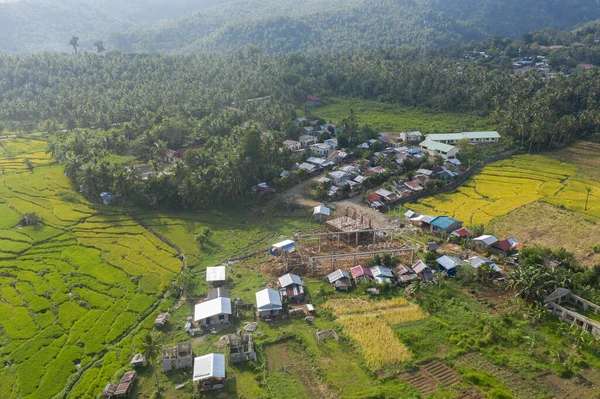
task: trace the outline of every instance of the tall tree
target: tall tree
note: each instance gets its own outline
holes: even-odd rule
[[[75,36],[74,36],[70,39],[69,43],[73,48],[76,55],[78,52],[79,43],[78,45],[79,37]]]
[[[147,331],[143,337],[141,344],[141,348],[142,352],[151,365],[152,366],[156,384],[157,392],[156,390],[158,396],[160,394],[160,390],[158,377],[155,365],[155,361],[157,357],[161,352],[162,348],[161,341],[161,336],[159,332],[155,331]]]
[[[103,41],[96,41],[94,44],[98,53],[100,54],[104,52],[105,52],[105,47]]]

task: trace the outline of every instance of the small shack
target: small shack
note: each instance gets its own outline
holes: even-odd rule
[[[298,302],[304,299],[304,290],[301,278],[297,275],[289,273],[278,279],[280,287],[280,291],[283,298],[287,298],[288,300]]]
[[[330,283],[336,291],[346,291],[350,290],[352,286],[352,282],[349,273],[343,270],[339,269],[327,275],[327,277]]]
[[[162,369],[164,373],[172,370],[177,370],[192,367],[194,357],[192,349],[192,343],[188,341],[180,342],[175,346],[167,348],[163,348],[162,353]]]
[[[227,297],[218,297],[214,299],[205,301],[195,305],[194,320],[206,327],[228,325],[230,324],[230,318],[232,311],[231,300]]]
[[[135,368],[144,366],[147,360],[145,356],[141,353],[136,353],[130,362],[131,366]]]
[[[279,292],[271,289],[265,289],[256,293],[256,300],[259,317],[264,318],[269,318],[278,316],[282,308],[282,304]]]
[[[501,272],[501,268],[496,264],[490,260],[484,257],[480,257],[476,256],[468,259],[467,261],[473,268],[477,269],[485,265],[489,266],[492,271],[496,272]]]
[[[236,334],[228,335],[226,340],[228,344],[230,357],[230,362],[234,364],[249,361],[256,361],[257,357],[254,348],[253,336],[252,333],[242,333],[241,331]]]
[[[296,248],[295,243],[294,241],[290,240],[285,240],[283,241],[275,244],[271,246],[270,253],[271,255],[276,256],[280,256],[287,252],[290,253],[290,252],[294,252]]]
[[[154,322],[154,326],[157,328],[160,328],[164,326],[167,322],[170,315],[167,311],[166,313],[162,313],[157,316]]]
[[[399,283],[403,284],[407,284],[418,278],[418,277],[414,270],[411,268],[402,264],[399,264],[395,269],[395,270],[397,277]]]
[[[206,279],[207,282],[216,287],[223,285],[226,281],[226,266],[218,266],[214,267],[207,267],[206,272],[207,272]]]
[[[498,242],[497,238],[491,235],[481,235],[481,236],[474,238],[472,241],[473,246],[480,249],[486,249]]]
[[[124,374],[114,392],[114,397],[116,398],[123,397],[127,397],[130,393],[132,389],[137,375],[136,371],[129,371]]]
[[[350,273],[352,277],[357,285],[363,282],[367,283],[372,282],[374,278],[372,273],[370,269],[360,265],[356,266],[355,266],[350,269]]]
[[[193,381],[198,387],[198,391],[203,391],[221,389],[224,387],[226,375],[225,364],[225,356],[222,354],[211,353],[194,359],[193,374]]]
[[[371,272],[377,284],[392,283],[393,283],[393,275],[392,271],[388,267],[377,265],[371,268]]]
[[[411,268],[414,272],[420,279],[425,281],[430,280],[433,278],[433,271],[426,263],[421,260],[417,260],[411,267]]]
[[[329,217],[331,212],[330,208],[329,208],[325,206],[321,205],[315,207],[313,213],[314,219],[320,222],[321,222],[325,220]]]

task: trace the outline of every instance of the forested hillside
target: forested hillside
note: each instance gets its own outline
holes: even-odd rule
[[[164,19],[181,17],[200,9],[227,2],[229,0],[129,0],[125,1],[113,0],[22,0],[13,2],[0,3],[0,52],[9,52],[69,51],[68,41],[73,36],[79,36],[81,47],[91,49],[95,41],[106,41],[116,33],[149,25]]]
[[[68,42],[72,36],[79,36],[82,48],[92,49],[94,42],[100,40],[109,44],[106,48],[124,51],[194,52],[205,51],[234,51],[249,45],[254,45],[268,52],[283,52],[313,50],[345,50],[404,45],[436,46],[482,39],[491,35],[498,35],[516,38],[527,32],[543,28],[570,29],[577,24],[600,18],[600,8],[595,0],[554,0],[543,2],[508,0],[502,3],[492,0],[421,0],[306,0],[302,1],[288,0],[142,0],[123,2],[108,0],[102,2],[63,0],[25,0],[20,2],[0,5],[0,52],[27,52],[44,50],[69,51]]]

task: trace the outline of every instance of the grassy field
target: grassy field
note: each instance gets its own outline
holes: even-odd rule
[[[490,225],[499,235],[506,236],[516,235],[523,242],[529,242],[553,247],[559,244],[577,253],[583,260],[596,242],[593,234],[570,234],[578,219],[587,221],[593,232],[600,215],[600,182],[594,179],[597,171],[594,165],[581,153],[582,161],[574,162],[574,153],[586,146],[580,145],[563,151],[546,156],[538,155],[521,155],[489,165],[453,192],[423,199],[416,204],[406,205],[418,212],[436,215],[448,215],[463,221],[467,225],[481,224]],[[587,187],[590,189],[589,197],[586,210]],[[563,237],[559,241],[550,237]],[[587,263],[597,258],[591,257]],[[537,213],[543,208],[543,214]],[[540,234],[543,229],[546,233]]]
[[[488,130],[496,130],[494,124],[487,119],[474,115],[456,113],[427,111],[422,109],[410,108],[368,100],[344,98],[327,98],[322,106],[312,109],[311,113],[328,121],[338,123],[349,115],[349,110],[353,109],[360,125],[368,125],[375,130],[385,132],[419,130],[425,134],[430,133]]]

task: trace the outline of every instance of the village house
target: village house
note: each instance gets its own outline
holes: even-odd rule
[[[316,129],[312,126],[306,126],[302,128],[302,133],[306,135],[315,136],[315,137],[319,135],[317,134],[316,133]]]
[[[425,150],[432,156],[440,156],[446,160],[450,159],[455,158],[459,151],[458,147],[434,141],[428,140],[428,139],[420,143],[421,148]]]
[[[325,220],[329,217],[331,212],[330,208],[326,207],[327,206],[319,205],[321,206],[316,206],[313,211],[313,215],[315,219],[316,220],[320,222],[324,221]]]
[[[333,181],[329,178],[325,177],[322,177],[317,180],[318,184],[319,183],[325,188],[327,188],[331,186],[332,182]]]
[[[219,286],[223,285],[226,281],[226,266],[217,266],[215,267],[207,267],[206,272],[207,273],[206,277],[206,281],[210,283],[211,285],[215,286]]]
[[[410,223],[415,226],[418,227],[425,229],[430,229],[430,223],[434,220],[434,216],[424,215],[419,215],[410,219]]]
[[[301,149],[301,144],[299,141],[291,140],[286,140],[283,142],[283,146],[291,151],[296,151]]]
[[[206,301],[195,305],[194,320],[205,327],[221,326],[230,324],[230,318],[232,311],[231,300],[227,297],[217,297],[217,298]]]
[[[132,390],[137,376],[137,371],[130,371],[125,373],[124,373],[118,385],[109,384],[105,389],[104,396],[111,397],[119,398],[124,397],[128,397]]]
[[[313,96],[307,96],[306,100],[306,104],[310,107],[315,107],[320,105],[321,100],[319,97]]]
[[[307,163],[315,165],[321,168],[326,168],[330,166],[334,165],[334,163],[324,158],[314,157],[309,157],[306,161]]]
[[[298,140],[299,141],[302,148],[308,147],[309,146],[318,142],[318,138],[314,136],[310,135],[301,135]]]
[[[401,132],[400,135],[401,140],[408,143],[413,144],[417,144],[423,141],[423,136],[421,132],[419,131],[407,131],[405,132]]]
[[[327,275],[327,277],[330,283],[336,291],[348,291],[352,286],[352,284],[349,273],[343,270],[339,269]]]
[[[428,266],[421,260],[417,260],[411,267],[411,268],[414,272],[420,279],[425,281],[430,280],[433,278],[433,270]]]
[[[336,171],[333,171],[329,173],[329,177],[333,180],[334,184],[339,184],[348,179],[349,175],[345,172],[340,170]]]
[[[337,135],[338,133],[338,129],[337,125],[331,123],[327,123],[320,126],[320,127],[322,130],[326,130],[332,134]]]
[[[388,190],[382,188],[378,190],[374,193],[380,196],[384,199],[386,203],[391,204],[393,204],[399,200],[399,196],[394,193]]]
[[[389,268],[384,266],[376,265],[370,269],[376,283],[380,285],[386,283],[393,283],[393,277],[394,277],[392,272]]]
[[[322,156],[327,156],[329,152],[332,148],[327,144],[323,143],[318,143],[310,145],[311,152],[312,151]]]
[[[453,231],[451,234],[452,237],[456,237],[460,239],[466,238],[471,235],[470,231],[467,228],[463,227]]]
[[[402,264],[399,264],[395,269],[395,270],[399,283],[403,284],[407,284],[418,278],[417,274],[409,267]]]
[[[360,265],[356,266],[355,266],[350,269],[350,273],[352,277],[357,285],[363,282],[369,283],[369,282],[373,281],[373,275],[370,269]]]
[[[454,146],[461,140],[468,140],[469,144],[488,144],[497,143],[501,137],[497,131],[485,131],[483,132],[469,132],[453,133],[431,134],[426,135],[426,139],[433,142],[437,142]]]
[[[447,216],[438,216],[430,222],[431,230],[434,234],[446,233],[450,233],[462,227],[462,222],[458,220],[451,218]]]
[[[385,205],[383,198],[379,195],[374,193],[370,194],[365,197],[365,200],[370,207],[377,209],[384,207]]]
[[[319,172],[321,169],[319,166],[304,162],[298,166],[298,170],[306,170],[308,174]]]
[[[288,300],[298,302],[304,299],[304,290],[301,278],[294,274],[289,273],[280,277],[278,280],[280,287],[280,292],[283,298],[287,298]]]
[[[478,237],[477,237],[472,240],[472,245],[477,248],[482,249],[486,249],[490,247],[494,244],[498,242],[498,240],[496,237],[489,235],[483,235]]]
[[[204,391],[220,389],[224,387],[226,375],[225,356],[222,354],[211,353],[194,359],[193,376],[193,383],[197,384],[199,391]]]
[[[324,140],[324,144],[326,144],[331,148],[329,149],[334,150],[337,148],[338,144],[338,139],[336,138],[332,138]]]
[[[358,175],[352,180],[355,182],[359,184],[363,184],[367,179],[368,178],[362,175]]]
[[[485,265],[489,266],[494,272],[501,272],[501,271],[500,267],[490,260],[484,257],[480,257],[477,256],[467,259],[467,261],[473,268],[477,269]]]
[[[162,371],[165,373],[172,370],[178,370],[192,367],[194,356],[192,349],[192,343],[188,341],[180,342],[175,346],[162,349]]]
[[[265,289],[260,291],[255,294],[258,314],[260,318],[270,318],[278,316],[282,308],[282,304],[279,292],[271,289]]]
[[[414,181],[409,181],[404,183],[404,185],[410,190],[414,192],[419,192],[424,190],[424,189],[418,182]]]
[[[269,186],[266,182],[262,182],[252,188],[252,192],[256,195],[262,197],[268,196],[276,193],[276,190]]]
[[[146,357],[141,353],[136,353],[130,362],[133,368],[144,367],[147,361]]]
[[[439,270],[443,272],[446,272],[448,276],[455,276],[457,271],[456,267],[462,265],[463,262],[456,258],[451,256],[444,255],[436,260]]]

